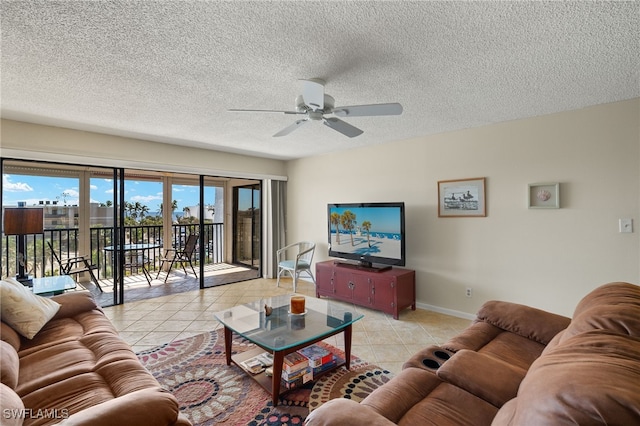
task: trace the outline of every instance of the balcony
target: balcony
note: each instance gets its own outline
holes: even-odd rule
[[[144,256],[144,262],[131,262],[124,269],[124,279],[125,301],[145,299],[199,288],[199,280],[195,278],[187,264],[187,276],[179,265],[174,265],[165,285],[164,279],[167,273],[161,271],[158,279],[154,279],[159,272],[164,244],[162,240],[163,226],[125,226],[125,243],[149,243],[155,246],[135,255]],[[27,235],[25,262],[29,275],[36,277],[59,275],[60,268],[48,244],[49,242],[60,257],[65,258],[89,254],[79,252],[79,230],[75,228],[47,229],[42,235]],[[256,270],[238,265],[232,265],[224,262],[224,241],[222,224],[205,224],[203,236],[200,241],[204,241],[204,257],[200,260],[200,247],[196,247],[193,260],[194,267],[199,275],[199,264],[204,262],[204,281],[206,287],[258,277]],[[90,262],[98,267],[94,272],[103,291],[101,292],[94,283],[82,281],[81,286],[91,291],[102,306],[113,305],[113,279],[114,265],[113,252],[108,249],[114,245],[113,228],[90,228]],[[16,236],[5,236],[2,249],[2,276],[14,276],[16,272]],[[198,232],[198,225],[172,225],[173,240],[168,246],[178,249],[183,249],[188,234]],[[144,263],[152,279],[150,285],[141,265]]]

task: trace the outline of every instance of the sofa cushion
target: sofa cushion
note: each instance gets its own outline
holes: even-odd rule
[[[0,312],[1,320],[9,325],[20,334],[30,339],[34,337],[43,326],[56,314],[60,307],[58,303],[52,300],[34,294],[26,287],[14,279],[10,278],[0,281],[0,298],[2,301]]]
[[[456,352],[465,349],[480,352],[491,357],[524,369],[528,369],[532,362],[541,354],[545,347],[542,343],[485,322],[476,322],[443,344],[443,347],[451,351]],[[410,361],[415,362],[415,355]]]
[[[612,282],[598,287],[582,298],[575,308],[573,318],[596,306],[610,305],[628,304],[632,306],[637,306],[640,301],[640,287],[629,283],[619,282]]]
[[[99,426],[130,425],[143,426],[172,425],[180,419],[178,403],[172,394],[158,386],[154,388],[145,388],[86,408],[71,415],[66,419],[59,423],[59,426]]]
[[[95,300],[89,291],[73,291],[54,296],[50,299],[62,305],[54,317],[55,319],[72,317],[81,313],[96,309],[101,310],[101,308],[96,304]]]
[[[404,426],[443,426],[447,425],[468,426],[488,425],[495,416],[498,410],[495,406],[456,386],[443,382],[427,397],[417,403],[404,416],[398,424]]]
[[[19,396],[10,388],[4,384],[0,382],[0,413],[1,419],[0,424],[4,426],[19,426],[23,424],[23,415],[25,407]]]
[[[493,425],[539,425],[611,424],[624,425],[637,424],[640,419],[640,346],[637,338],[631,338],[605,330],[594,330],[574,336],[557,345],[534,362],[520,386],[517,397],[503,406],[494,420]]]
[[[499,408],[509,400],[516,396],[520,383],[526,374],[526,370],[484,354],[468,350],[461,350],[453,356],[438,369],[436,374],[440,379],[463,389]]]
[[[360,404],[373,410],[394,423],[402,425],[426,425],[436,426],[452,424],[475,426],[482,424],[488,424],[495,415],[498,409],[489,403],[466,391],[451,384],[442,381],[433,372],[418,368],[407,367],[391,380],[377,389],[364,399]],[[323,423],[329,425],[338,424],[332,418]],[[444,362],[445,366],[451,360]]]
[[[432,372],[417,368],[410,367],[403,370],[384,385],[373,391],[361,404],[366,405],[382,415],[394,423],[398,423],[403,416],[416,404],[425,398],[442,383]]]
[[[477,321],[483,321],[498,327],[503,330],[513,333],[542,344],[547,345],[556,334],[567,327],[570,322],[569,318],[527,306],[508,302],[498,301],[488,301],[480,309],[477,315]]]
[[[18,382],[19,366],[19,358],[17,352],[11,345],[4,341],[0,341],[0,382],[4,384],[12,389],[16,388]]]
[[[608,330],[613,333],[635,337],[640,337],[640,286],[625,283],[611,283],[596,289],[582,299],[575,311],[573,319],[558,341],[559,344],[578,334],[593,330]]]

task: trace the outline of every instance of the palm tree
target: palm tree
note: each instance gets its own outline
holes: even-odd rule
[[[126,211],[128,216],[134,218],[135,218],[134,211],[134,206],[132,203],[125,201],[125,211]]]
[[[135,202],[134,207],[134,211],[135,213],[134,218],[142,217],[141,213],[143,206],[140,202]]]
[[[340,244],[340,234],[339,230],[340,224],[340,214],[336,212],[332,212],[330,217],[330,221],[331,225],[334,225],[336,229],[336,244]]]
[[[355,214],[349,210],[343,212],[341,219],[341,224],[344,229],[349,231],[351,239],[351,245],[354,246],[353,234],[353,230],[357,223]]]
[[[173,219],[173,212],[178,209],[178,204],[177,200],[173,200],[171,206],[171,211],[172,221]],[[160,216],[163,216],[164,210],[163,202],[159,204]]]
[[[141,220],[143,220],[145,216],[149,211],[149,207],[145,205],[141,205],[140,208],[140,216]]]
[[[361,228],[367,232],[367,238],[368,246],[371,247],[370,238],[370,230],[372,225],[370,221],[365,221],[361,224]]]

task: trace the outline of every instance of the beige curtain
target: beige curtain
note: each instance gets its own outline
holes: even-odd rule
[[[270,179],[266,179],[263,186],[264,190],[264,207],[265,214],[263,218],[263,229],[265,229],[264,242],[264,262],[265,267],[264,274],[265,278],[275,278],[277,273],[277,264],[276,251],[280,248],[286,245],[286,181]]]

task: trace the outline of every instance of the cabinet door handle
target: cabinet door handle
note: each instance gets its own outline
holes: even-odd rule
[[[355,285],[352,281],[349,281],[347,285],[349,289],[354,290],[352,289],[356,286]]]

